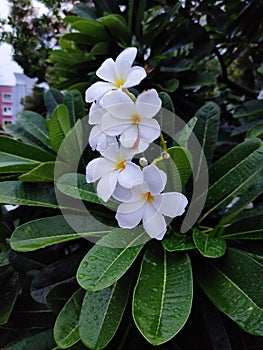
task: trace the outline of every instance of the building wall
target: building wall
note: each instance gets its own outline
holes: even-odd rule
[[[14,111],[13,99],[14,99],[13,87],[11,86],[2,85],[1,87],[0,85],[0,126],[5,125],[3,124],[11,123],[13,119]]]

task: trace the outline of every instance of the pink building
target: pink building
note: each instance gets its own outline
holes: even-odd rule
[[[13,87],[11,86],[4,85],[0,85],[0,127],[5,124],[10,123],[12,122],[13,118]]]

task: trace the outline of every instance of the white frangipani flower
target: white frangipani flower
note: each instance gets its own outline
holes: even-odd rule
[[[99,104],[94,102],[91,106],[90,108],[89,115],[89,124],[94,125],[95,125],[91,130],[89,137],[89,143],[92,149],[101,152],[105,151],[110,145],[117,144],[117,140],[115,136],[110,136],[105,134],[101,129],[101,121],[102,117],[106,112]]]
[[[110,136],[115,136],[120,135],[119,139],[123,147],[132,148],[138,153],[144,151],[148,146],[152,142],[160,136],[160,127],[157,121],[153,117],[157,114],[161,107],[161,101],[155,89],[151,89],[140,94],[134,103],[127,94],[121,91],[116,91],[109,93],[103,97],[102,101],[103,107],[108,113],[104,114],[101,121],[101,130],[106,134]]]
[[[188,203],[187,198],[182,194],[177,192],[161,193],[165,186],[167,179],[167,175],[152,164],[143,168],[143,183],[135,185],[130,189],[131,196],[127,195],[127,188],[123,192],[123,197],[121,187],[118,188],[118,199],[122,201],[117,210],[116,218],[120,227],[125,228],[133,228],[139,224],[142,219],[144,229],[151,238],[155,238],[161,240],[164,236],[167,230],[164,215],[173,218],[183,214]]]
[[[127,88],[132,87],[137,85],[145,78],[147,74],[143,68],[138,66],[132,67],[134,61],[137,54],[137,49],[133,47],[130,47],[121,52],[116,59],[115,63],[111,57],[105,60],[95,74],[99,77],[106,82],[97,82],[90,86],[86,91],[85,98],[86,102],[92,102],[101,98],[103,95],[112,90],[117,90],[121,88]]]
[[[134,185],[142,182],[142,172],[139,166],[131,162],[131,160],[134,154],[131,150],[121,147],[117,144],[109,147],[108,149],[101,153],[103,157],[97,158],[88,163],[86,170],[86,181],[89,183],[99,180],[97,187],[97,194],[102,200],[106,202],[110,198],[114,191],[118,182],[123,188],[130,188]]]

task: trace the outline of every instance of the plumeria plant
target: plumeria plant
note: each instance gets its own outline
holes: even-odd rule
[[[193,2],[185,2],[185,7],[166,1],[124,1],[119,9],[115,1],[94,1],[95,8],[79,3],[75,6],[77,16],[70,16],[65,19],[73,28],[61,40],[62,49],[53,52],[51,59],[60,61],[54,68],[60,77],[58,83],[64,89],[76,82],[75,86],[62,92],[52,88],[45,93],[46,118],[33,111],[22,111],[17,118],[17,123],[5,125],[0,140],[0,201],[2,205],[0,226],[0,347],[4,350],[106,349],[110,350],[159,349],[249,350],[262,346],[263,324],[263,278],[262,251],[263,227],[262,215],[263,171],[262,125],[254,123],[261,107],[261,101],[242,101],[237,112],[231,110],[240,102],[233,92],[227,92],[211,78],[211,63],[223,53],[217,43],[223,32],[217,28],[230,9],[228,3],[220,8],[220,20],[211,32],[213,9],[202,2],[207,22],[192,20],[184,14]],[[239,119],[248,113],[254,125],[240,124],[235,130],[246,130],[238,137],[224,136],[226,113],[239,113]],[[233,1],[231,6],[237,9],[243,4]],[[247,8],[240,11],[243,17]]]

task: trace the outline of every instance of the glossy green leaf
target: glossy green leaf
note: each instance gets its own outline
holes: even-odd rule
[[[224,238],[227,239],[263,239],[263,216],[259,215],[252,218],[247,218],[236,222],[225,228],[224,233]]]
[[[78,90],[71,90],[66,93],[64,99],[64,104],[67,106],[71,125],[72,127],[76,122],[77,120],[82,118],[86,115],[85,114],[84,104],[82,96]]]
[[[189,257],[183,253],[179,253],[175,254],[166,252],[159,243],[153,242],[146,251],[142,262],[140,274],[134,291],[133,302],[133,315],[136,325],[144,337],[153,345],[158,345],[168,341],[172,338],[179,332],[186,322],[189,316],[193,297],[193,286],[191,265]]]
[[[58,179],[57,183],[57,187],[60,191],[68,196],[90,202],[105,205],[105,204],[97,195],[93,184],[87,183],[85,176],[82,174],[70,173],[64,175]],[[111,198],[107,203],[107,207],[113,208],[117,208],[119,203]]]
[[[21,340],[16,341],[9,344],[5,346],[2,350],[47,350],[51,349],[55,346],[55,342],[53,338],[52,329],[50,329],[44,331],[40,333],[38,333],[32,336],[26,337]]]
[[[74,293],[64,306],[57,318],[54,327],[54,338],[59,347],[63,349],[68,348],[73,345],[77,343],[80,339],[79,332],[79,318],[81,310],[81,307],[84,296],[85,293],[83,289],[80,289]]]
[[[71,128],[67,105],[62,104],[58,106],[57,106],[53,113],[48,125],[50,141],[50,143],[52,147],[55,151],[58,151],[61,144],[66,135],[70,130]]]
[[[127,301],[129,293],[131,281],[131,276],[129,273],[112,286],[102,290],[94,292],[86,292],[83,302],[80,317],[80,336],[82,341],[88,348],[95,349],[104,349],[113,337],[120,323]]]
[[[235,197],[240,195],[248,189],[253,183],[257,178],[263,174],[263,147],[260,147],[250,154],[244,158],[239,163],[235,165],[229,170],[225,168],[225,172],[223,176],[217,180],[209,187],[207,195],[206,207],[210,208],[204,215],[202,218],[203,219],[208,215],[215,209],[219,207],[223,208],[232,201]],[[221,158],[218,162],[219,162],[223,159]]]
[[[82,19],[72,23],[71,28],[77,30],[82,33],[90,36],[96,38],[96,41],[107,41],[108,37],[108,36],[103,26],[99,23],[98,22],[91,19]]]
[[[44,99],[46,107],[48,112],[47,114],[47,118],[49,118],[52,116],[53,112],[56,108],[58,105],[62,104],[64,100],[64,96],[59,90],[52,88],[53,89],[49,89],[44,95]]]
[[[91,248],[80,264],[77,274],[77,278],[79,283],[84,289],[92,291],[98,291],[111,285],[117,281],[130,267],[140,252],[144,245],[149,239],[142,227],[140,227],[133,229],[121,229],[119,228],[115,229],[106,236],[101,239],[98,243]]]
[[[34,112],[30,111],[22,111],[17,117],[17,122],[31,135],[37,140],[39,140],[41,144],[47,147],[48,148],[50,148],[50,144],[46,127],[45,120],[42,116]]]
[[[219,106],[212,102],[208,102],[195,113],[195,117],[197,118],[197,122],[194,128],[194,132],[199,141],[204,153],[201,154],[200,157],[205,156],[208,163],[212,160],[217,139],[218,135],[218,131],[220,118],[220,111]],[[203,162],[200,160],[200,164]]]
[[[179,80],[175,79],[171,79],[160,83],[153,84],[158,88],[159,88],[164,91],[169,92],[174,92],[179,86]]]
[[[54,182],[54,172],[55,162],[45,162],[47,163],[42,163],[38,165],[33,169],[27,173],[20,176],[19,175],[19,180],[23,182]]]
[[[263,101],[258,99],[254,99],[256,100],[250,100],[245,102],[240,106],[238,108],[235,112],[233,116],[235,118],[240,118],[251,117],[251,116],[260,118],[262,116],[263,108]]]
[[[26,172],[31,170],[39,164],[39,163],[23,157],[15,156],[11,154],[8,154],[1,152],[0,153],[1,160],[0,165],[0,173],[2,174],[15,173],[21,173]]]
[[[91,19],[95,20],[96,18],[96,12],[94,8],[90,7],[83,3],[76,3],[74,6],[74,11],[78,17],[86,18],[87,19]]]
[[[15,204],[24,205],[45,207],[54,208],[58,208],[53,185],[47,183],[39,184],[34,184],[34,186],[29,183],[24,183],[17,181],[6,181],[0,183],[0,202],[7,204]]]
[[[126,23],[123,17],[119,15],[113,14],[109,15],[107,15],[102,17],[98,19],[98,22],[106,29],[110,36],[110,38],[114,38],[114,40],[119,41],[126,44],[130,43],[131,37],[131,35],[129,31]]]
[[[166,109],[172,112],[174,112],[175,111],[173,103],[171,97],[165,92],[161,92],[160,91],[159,96],[162,101],[162,108]]]
[[[250,129],[248,131],[246,135],[246,137],[251,138],[255,138],[260,137],[258,138],[263,138],[263,123],[260,123],[254,126]]]
[[[213,236],[213,232],[208,234],[204,233],[201,231],[196,227],[193,231],[193,240],[199,252],[204,256],[210,258],[216,258],[220,257],[224,255],[226,250],[226,243],[224,239],[220,237],[217,237]]]
[[[196,247],[191,236],[184,234],[175,234],[167,236],[163,239],[162,244],[163,246],[168,252],[181,251],[196,249]]]
[[[0,137],[0,151],[11,155],[27,159],[31,161],[43,162],[55,160],[55,156],[53,154],[46,151],[38,147],[35,147],[19,141],[9,137],[1,136]],[[2,157],[1,159],[1,164],[2,162]]]
[[[189,139],[192,134],[198,119],[196,118],[198,117],[194,117],[192,118],[191,118],[181,131],[175,137],[177,144],[184,148],[187,148],[188,142]]]
[[[42,147],[43,144],[32,135],[25,130],[19,123],[13,124],[12,125],[11,123],[3,125],[4,132],[5,130],[9,136],[10,135],[15,138],[19,140],[23,141],[23,143],[39,147]]]
[[[4,272],[5,276],[1,276],[1,280],[5,282],[1,284],[0,297],[0,325],[6,324],[12,312],[15,303],[19,293],[20,287],[20,279],[19,274],[15,271],[13,271],[8,269]]]
[[[90,239],[97,237],[102,237],[109,233],[111,228],[109,226],[108,230],[105,230],[106,226],[90,216],[76,216],[78,215],[67,216],[68,221],[61,215],[34,220],[17,227],[13,233],[10,242],[12,249],[25,252],[27,251],[31,251],[55,244],[77,239],[90,237]],[[79,232],[75,232],[74,228],[67,222],[78,223]]]
[[[223,258],[216,260],[212,263],[207,261],[198,266],[197,273],[198,280],[202,288],[210,300],[214,303],[216,307],[228,316],[240,326],[244,330],[249,333],[256,335],[263,335],[263,313],[262,309],[263,303],[263,267],[252,257],[244,252],[229,248],[226,254]]]

